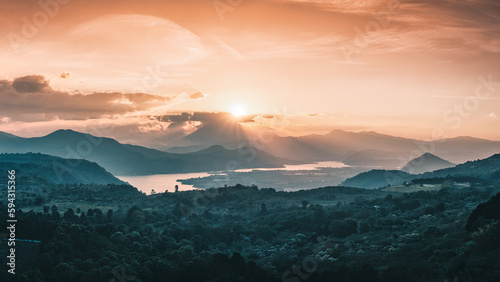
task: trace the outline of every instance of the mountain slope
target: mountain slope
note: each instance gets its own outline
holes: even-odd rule
[[[213,145],[222,145],[233,150],[242,144],[252,144],[251,140],[257,140],[261,149],[274,156],[292,160],[313,162],[322,161],[339,161],[352,165],[377,167],[387,169],[401,169],[417,154],[431,153],[449,161],[453,163],[463,163],[467,161],[484,158],[500,152],[500,141],[493,141],[469,137],[459,137],[428,141],[392,136],[371,131],[357,132],[352,132],[341,130],[334,130],[327,134],[314,134],[303,136],[273,136],[262,141],[258,138],[261,133],[259,130],[240,125],[234,118],[225,118],[207,122],[195,131],[181,139],[176,143],[172,143],[167,151],[174,153],[184,153],[207,148]]]
[[[215,155],[218,158],[213,160],[212,166],[217,167],[222,167],[230,163],[239,166],[236,168],[251,168],[253,164],[259,164],[259,167],[264,168],[268,168],[283,167],[283,163],[292,164],[298,164],[302,162],[292,161],[276,157],[265,152],[251,147],[243,147],[233,150],[229,150],[219,145],[215,145],[206,149],[195,152],[185,154],[184,156],[190,156],[198,158],[210,158]]]
[[[20,153],[35,152],[67,158],[85,159],[97,163],[116,175],[142,175],[168,173],[181,173],[220,170],[226,170],[229,162],[232,161],[231,166],[237,166],[237,168],[281,167],[286,163],[294,163],[287,160],[278,158],[254,149],[229,150],[222,148],[218,151],[195,154],[177,154],[164,152],[139,146],[122,144],[113,139],[98,137],[70,130],[58,130],[46,136],[30,138],[13,137],[0,139],[0,153]]]
[[[455,166],[455,164],[438,157],[430,153],[426,153],[412,160],[400,170],[407,172],[411,174],[419,174],[427,172],[430,172],[441,169],[448,168]]]
[[[0,139],[15,138],[16,138],[18,137],[12,134],[0,131]]]
[[[126,184],[118,179],[99,165],[95,163],[84,160],[71,159],[67,159],[36,153],[28,153],[26,154],[0,154],[0,170],[16,170],[17,177],[27,177],[37,179],[41,178],[53,183],[60,184],[74,183],[91,184]]]
[[[242,142],[249,140],[250,134],[246,129],[235,120],[231,118],[224,118],[226,119],[214,120],[208,122],[192,133],[186,136],[181,140],[185,141],[189,141],[197,145],[210,145],[231,144],[235,144],[237,145]]]
[[[486,179],[490,177],[495,172],[500,169],[500,154],[496,154],[488,158],[474,161],[469,161],[465,163],[457,165],[454,167],[442,169],[431,172],[426,173],[419,175],[423,178],[438,177],[445,177],[449,175],[457,175],[472,176]]]

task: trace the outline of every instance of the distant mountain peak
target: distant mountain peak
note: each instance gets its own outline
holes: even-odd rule
[[[420,156],[420,158],[424,157],[425,158],[436,158],[443,159],[441,158],[440,158],[433,154],[429,152],[425,152],[424,154]]]
[[[69,129],[59,129],[47,135],[47,136],[54,135],[67,135],[72,134],[77,135],[81,135],[86,134],[81,132],[80,132]]]
[[[400,170],[406,172],[413,174],[419,174],[423,173],[451,167],[455,166],[457,164],[452,163],[437,156],[429,152],[427,152],[418,157],[413,159],[406,165]]]

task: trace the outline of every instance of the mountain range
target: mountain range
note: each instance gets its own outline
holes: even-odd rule
[[[241,168],[279,168],[286,164],[295,164],[299,162],[276,157],[251,147],[246,147],[230,150],[218,145],[194,153],[182,154],[169,153],[136,145],[122,144],[115,140],[110,138],[97,137],[92,135],[69,130],[59,130],[42,137],[24,138],[8,134],[0,134],[0,153],[26,153],[30,152],[46,154],[65,158],[84,159],[97,163],[115,175],[148,175],[152,174],[218,171]]]
[[[467,161],[485,158],[500,152],[500,141],[493,141],[469,137],[446,138],[433,141],[423,141],[414,139],[391,136],[370,131],[360,132],[351,132],[340,130],[334,130],[327,134],[314,134],[303,136],[279,136],[268,132],[262,134],[248,126],[244,126],[234,121],[226,122],[211,122],[201,126],[195,131],[181,139],[168,148],[163,149],[169,152],[182,153],[191,152],[217,145],[223,145],[227,148],[236,148],[241,144],[258,144],[260,149],[276,157],[305,162],[330,161],[340,161],[353,166],[368,166],[389,169],[400,169],[416,156],[429,152],[453,163],[463,163]],[[258,138],[264,134],[266,138]]]
[[[256,129],[243,125],[233,120],[207,122],[194,131],[183,137],[175,144],[184,146],[174,146],[165,151],[140,146],[121,143],[114,139],[95,136],[70,130],[59,130],[42,137],[24,138],[0,131],[0,153],[21,153],[36,152],[66,158],[85,159],[97,163],[115,175],[148,175],[152,174],[221,171],[237,168],[278,168],[288,164],[310,163],[321,161],[339,161],[352,166],[374,167],[378,169],[401,170],[416,174],[453,166],[454,163],[460,163],[485,158],[500,152],[500,142],[468,137],[460,137],[428,141],[424,141],[381,134],[374,132],[351,132],[340,130],[334,130],[326,135],[314,134],[303,136],[279,136],[269,131],[264,134]],[[412,160],[417,156],[428,153],[420,159]],[[418,167],[418,170],[410,171],[410,167]],[[431,154],[443,159],[432,158]],[[424,165],[414,165],[423,161]]]

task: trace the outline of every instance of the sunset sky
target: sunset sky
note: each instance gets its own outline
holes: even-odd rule
[[[493,0],[418,0],[408,1],[386,0],[184,0],[180,1],[160,0],[133,1],[123,0],[5,0],[0,3],[0,130],[23,136],[38,136],[63,127],[84,131],[104,124],[132,132],[166,132],[172,122],[159,117],[187,112],[232,112],[251,115],[252,125],[273,126],[272,119],[287,120],[276,130],[283,135],[297,135],[328,132],[334,129],[358,131],[371,130],[392,135],[431,139],[433,130],[440,129],[446,137],[467,135],[500,141],[500,3]],[[185,124],[185,129],[199,124]]]

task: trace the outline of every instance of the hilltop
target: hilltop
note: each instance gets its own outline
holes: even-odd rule
[[[407,172],[411,174],[419,174],[427,172],[430,172],[441,169],[453,167],[455,166],[455,164],[441,158],[430,153],[425,153],[422,155],[412,160],[401,169],[401,171]]]

